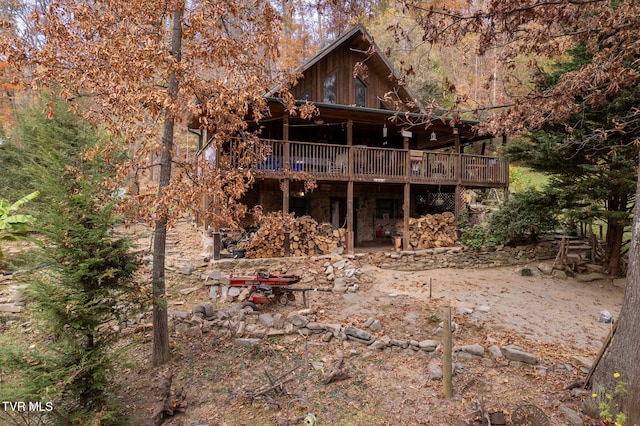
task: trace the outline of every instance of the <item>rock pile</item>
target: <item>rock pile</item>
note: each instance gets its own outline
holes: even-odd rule
[[[422,339],[397,339],[384,333],[383,324],[378,319],[370,318],[359,327],[330,323],[322,323],[315,321],[315,310],[309,308],[291,311],[286,314],[244,310],[237,306],[217,311],[211,302],[193,306],[192,312],[182,311],[170,311],[171,329],[173,333],[191,338],[200,338],[204,334],[217,330],[231,336],[236,346],[249,346],[260,345],[263,338],[284,335],[311,337],[315,336],[319,340],[326,343],[332,342],[344,345],[352,344],[356,346],[360,345],[374,351],[403,352],[409,354],[421,354],[433,357],[427,369],[428,375],[433,379],[442,378],[439,357],[443,348],[434,330],[432,335]],[[546,372],[550,367],[537,365],[541,362],[536,355],[525,351],[522,347],[514,345],[499,346],[492,344],[487,348],[478,343],[453,347],[453,352],[457,370],[464,367],[459,363],[478,361],[488,367],[509,365],[538,366],[540,374]],[[494,340],[488,338],[489,344]]]

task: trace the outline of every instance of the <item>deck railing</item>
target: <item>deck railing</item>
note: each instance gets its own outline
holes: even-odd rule
[[[380,182],[404,182],[419,183],[476,185],[480,186],[507,185],[509,176],[507,163],[495,157],[427,151],[390,149],[361,146],[351,146],[261,139],[259,146],[249,148],[257,159],[252,167],[257,175],[279,177],[286,171],[308,173],[321,180],[348,180]],[[238,164],[238,160],[231,157],[231,164]],[[232,147],[230,151],[232,156],[236,153]]]

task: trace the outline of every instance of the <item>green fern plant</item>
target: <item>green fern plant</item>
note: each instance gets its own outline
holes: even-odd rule
[[[29,240],[35,242],[37,241],[28,234],[33,229],[32,226],[35,221],[35,217],[27,214],[16,214],[16,211],[24,204],[38,196],[39,192],[35,191],[17,201],[12,204],[7,199],[0,199],[0,241],[4,241]],[[4,254],[0,245],[0,260],[4,258]]]

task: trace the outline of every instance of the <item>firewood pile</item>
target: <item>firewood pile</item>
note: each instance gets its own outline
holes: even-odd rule
[[[317,254],[327,254],[344,245],[345,241],[345,230],[337,229],[328,223],[319,224],[309,216],[303,216],[296,218],[289,216],[284,217],[280,214],[270,214],[262,218],[260,227],[246,247],[246,258],[260,258],[283,257],[285,253],[285,232],[289,231],[290,256],[307,256]]]
[[[412,249],[420,249],[442,247],[450,247],[454,246],[457,239],[457,227],[455,223],[455,215],[451,212],[445,212],[441,214],[426,215],[419,218],[411,218],[409,221],[409,244]],[[403,222],[401,221],[396,223],[397,232],[402,233],[403,227]]]

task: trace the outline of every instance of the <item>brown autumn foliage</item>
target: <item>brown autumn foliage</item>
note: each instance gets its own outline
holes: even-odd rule
[[[276,83],[288,84],[287,76],[278,72],[274,66],[280,38],[279,20],[268,1],[253,2],[249,5],[241,1],[219,2],[191,2],[169,1],[159,5],[154,2],[130,1],[87,3],[60,0],[51,2],[45,10],[36,10],[33,18],[44,40],[41,45],[30,45],[26,39],[3,37],[0,43],[1,51],[12,65],[31,70],[27,78],[33,87],[55,85],[66,100],[91,99],[91,109],[82,112],[94,122],[106,127],[113,135],[113,145],[104,149],[120,150],[123,144],[131,150],[131,160],[117,166],[122,180],[131,183],[132,177],[146,175],[158,157],[150,154],[160,150],[159,125],[164,118],[171,118],[183,127],[194,117],[199,117],[201,125],[216,128],[212,136],[219,149],[229,137],[246,129],[246,118],[257,119],[267,112],[263,94]],[[175,217],[185,210],[193,209],[203,191],[216,200],[235,200],[251,180],[246,166],[221,174],[208,167],[197,169],[195,164],[175,161],[173,177],[161,200],[146,192],[131,200],[139,215],[148,218],[158,216],[160,206],[170,206]],[[184,9],[180,57],[172,56],[169,47],[171,33],[167,23],[174,9]],[[256,139],[245,133],[239,156],[248,157],[243,161],[250,162],[258,148]],[[177,76],[179,88],[175,96],[168,95],[167,86],[172,73]],[[223,209],[215,215],[230,215],[224,220],[232,220],[232,209]],[[287,105],[293,109],[292,98]]]
[[[81,100],[90,106],[82,111],[87,119],[111,132],[111,144],[103,148],[102,157],[114,163],[119,177],[110,185],[132,189],[122,206],[155,225],[153,274],[154,300],[154,340],[153,363],[157,365],[167,361],[169,355],[166,310],[164,303],[164,259],[167,226],[185,212],[198,209],[200,217],[215,225],[234,222],[245,210],[236,203],[252,182],[249,166],[264,152],[256,136],[245,132],[248,120],[257,120],[268,113],[263,95],[275,84],[281,84],[285,107],[296,114],[293,98],[285,91],[294,78],[278,71],[276,67],[281,30],[279,18],[269,1],[194,1],[170,0],[158,3],[141,1],[79,2],[68,0],[53,0],[32,11],[31,23],[40,36],[35,44],[32,38],[21,36],[14,23],[3,18],[2,26],[6,29],[0,34],[0,56],[20,71],[32,88],[55,87],[63,98],[72,103]],[[234,161],[233,167],[223,171],[202,163],[181,161],[175,154],[175,126],[185,126],[188,122],[210,130],[209,139],[219,153],[232,136],[241,136],[233,154],[220,157],[222,161]],[[145,190],[137,191],[138,183],[152,168],[160,168],[157,180]],[[114,155],[125,148],[129,150],[129,160],[119,162]],[[212,203],[200,208],[203,194]],[[310,113],[307,107],[300,114]]]
[[[520,0],[506,2],[498,0],[469,4],[462,7],[451,6],[433,7],[419,0],[408,0],[398,2],[406,13],[412,14],[422,29],[424,41],[442,46],[454,46],[462,40],[472,36],[476,38],[473,45],[478,55],[497,48],[498,60],[509,69],[514,70],[524,62],[532,74],[550,58],[561,56],[568,47],[581,43],[585,44],[592,56],[591,62],[574,71],[565,73],[555,85],[545,90],[535,89],[530,80],[520,81],[515,77],[508,82],[511,86],[509,102],[499,105],[489,103],[482,107],[493,112],[480,126],[482,130],[499,135],[504,133],[513,134],[547,124],[565,125],[571,115],[578,114],[586,107],[593,108],[614,100],[623,89],[636,87],[640,81],[638,35],[640,28],[640,4],[634,1],[562,0],[553,2]],[[640,424],[640,355],[637,350],[640,339],[640,311],[638,304],[640,297],[640,271],[638,221],[640,206],[636,203],[627,287],[616,333],[607,352],[595,371],[591,385],[595,392],[600,384],[611,391],[615,385],[613,373],[618,373],[626,383],[627,393],[622,400],[622,408],[627,416],[627,424]],[[595,130],[596,138],[607,138],[610,134],[634,135],[632,143],[638,145],[638,124],[640,120],[640,107],[631,107],[625,115],[616,118],[614,128]],[[592,407],[594,416],[598,415],[597,408]],[[640,195],[640,184],[635,198]]]

